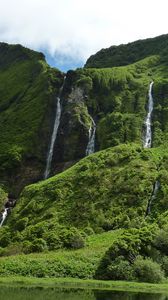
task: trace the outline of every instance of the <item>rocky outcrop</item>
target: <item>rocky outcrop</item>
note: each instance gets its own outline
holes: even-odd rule
[[[68,94],[66,90],[66,84],[65,89],[63,96],[61,100],[63,106],[61,120],[58,132],[58,136],[55,144],[54,151],[52,166],[52,173],[54,174],[64,169],[85,156],[86,154],[86,149],[88,141],[88,134],[91,120],[90,120],[87,106],[85,102],[85,95],[83,89],[79,87],[74,87],[72,86],[71,90]]]

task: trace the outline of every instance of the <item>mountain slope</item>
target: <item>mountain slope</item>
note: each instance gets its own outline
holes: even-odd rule
[[[90,68],[78,69],[67,73],[61,96],[62,112],[53,154],[51,169],[51,175],[60,172],[85,156],[89,138],[89,131],[92,126],[92,117],[96,124],[95,147],[96,151],[128,142],[135,142],[142,146],[144,134],[144,121],[146,116],[149,82],[154,79],[154,93],[153,135],[153,146],[167,145],[167,69],[166,62],[159,55],[149,57],[127,66],[98,69]],[[1,97],[0,104],[0,171],[0,179],[1,185],[5,185],[8,192],[17,196],[24,186],[43,178],[54,122],[57,97],[63,84],[63,74],[55,69],[51,69],[45,62],[43,55],[18,45],[9,45],[0,43],[0,62],[1,66],[0,77],[1,81],[0,92]]]
[[[96,124],[96,151],[128,142],[142,143],[144,135],[144,126],[148,97],[148,89],[150,81],[154,79],[154,97],[155,103],[153,121],[153,145],[158,146],[167,142],[167,70],[166,61],[158,55],[151,56],[131,65],[119,67],[98,69],[90,68],[78,69],[67,73],[61,97],[62,114],[54,149],[50,174],[53,175],[63,170],[85,156],[89,138],[89,128],[93,127],[92,117]],[[64,76],[61,72],[48,66],[45,62],[43,55],[25,48],[19,45],[8,45],[2,43],[0,49],[0,60],[1,66],[0,77],[1,81],[0,92],[0,130],[0,182],[7,187],[11,194],[17,195],[26,184],[31,183],[43,178],[54,122],[58,95],[63,84]]]
[[[85,65],[86,68],[102,68],[128,65],[143,59],[150,56],[155,55],[167,56],[168,42],[168,35],[166,34],[167,35],[163,35],[153,38],[152,38],[141,40],[136,41],[131,43],[119,45],[120,46],[112,46],[109,48],[100,50],[96,54],[91,56],[87,61]]]
[[[168,184],[168,157],[167,153],[168,145],[168,85],[167,54],[160,50],[167,41],[167,36],[162,36],[149,41],[135,42],[136,54],[134,58],[129,60],[130,64],[124,60],[133,45],[124,46],[116,49],[123,66],[106,67],[103,62],[103,68],[88,67],[67,72],[66,77],[60,72],[47,66],[42,55],[19,46],[1,45],[0,60],[2,67],[0,71],[0,77],[2,84],[0,88],[0,171],[0,183],[8,193],[17,195],[22,190],[14,207],[0,230],[0,255],[8,255],[14,252],[19,253],[27,253],[68,248],[75,249],[84,247],[88,236],[118,229],[124,229],[124,236],[120,239],[109,249],[100,263],[97,275],[104,272],[112,279],[113,267],[130,270],[134,259],[140,255],[144,257],[150,257],[155,260],[158,253],[160,261],[156,262],[162,265],[161,254],[167,246],[162,250],[162,239],[159,248],[154,239],[161,228],[164,232],[164,238],[167,234]],[[55,175],[47,180],[42,180],[54,125],[58,97],[60,102],[61,115],[53,153],[50,176]],[[152,149],[143,149],[143,142],[145,134],[145,121],[148,110],[149,84],[154,81],[152,89],[154,107],[151,120],[152,142]],[[6,200],[6,194],[1,188],[0,193],[0,200],[1,208]],[[92,148],[96,153],[86,157],[89,142],[92,142]],[[103,54],[104,60],[109,55]],[[105,261],[106,270],[102,269]],[[108,270],[107,261],[111,263]],[[117,60],[114,55],[114,60],[117,66]],[[5,88],[8,82],[9,89]],[[156,182],[158,189],[155,190]]]
[[[159,146],[164,143],[167,143],[167,114],[168,96],[167,89],[168,83],[167,60],[158,55],[149,57],[127,66],[108,68],[89,68],[79,69],[73,72],[67,73],[67,83],[70,82],[70,88],[75,89],[80,89],[83,94],[83,104],[95,121],[97,126],[96,135],[96,150],[104,149],[108,147],[115,146],[122,143],[133,142],[137,142],[142,145],[144,136],[144,123],[147,112],[148,94],[150,81],[154,81],[153,91],[154,105],[154,110],[152,120],[153,146]],[[78,102],[78,96],[74,101]],[[68,92],[66,98],[68,103]],[[86,149],[87,144],[84,145]],[[85,138],[85,143],[87,142]]]
[[[54,105],[54,95],[59,89],[63,77],[59,71],[51,69],[46,63],[42,54],[30,50],[18,45],[11,46],[3,43],[0,46],[0,109],[0,181],[8,185],[10,191],[17,194],[23,187],[26,184],[41,178],[44,171],[47,148],[50,139],[51,131],[51,123],[54,116],[53,111]]]
[[[66,238],[68,235],[68,231],[80,236],[83,231],[99,232],[106,231],[118,228],[124,228],[139,227],[144,222],[149,200],[151,199],[154,185],[157,179],[161,184],[156,203],[152,203],[152,214],[156,215],[163,212],[166,206],[167,196],[166,194],[167,184],[164,179],[167,174],[166,167],[168,162],[164,150],[144,150],[136,144],[134,145],[122,145],[99,152],[84,159],[68,170],[48,180],[26,187],[8,219],[7,226],[1,234],[1,244],[4,240],[4,236],[8,235],[8,242],[3,243],[5,247],[10,242],[26,245],[25,243],[34,243],[36,239],[42,238],[49,249],[55,248],[59,248],[66,245]]]

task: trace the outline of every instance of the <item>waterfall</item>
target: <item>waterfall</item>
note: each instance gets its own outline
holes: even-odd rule
[[[160,186],[160,184],[158,180],[157,179],[153,187],[153,190],[150,200],[149,200],[146,212],[146,216],[148,216],[150,214],[151,210],[151,206],[154,199],[155,199]]]
[[[2,226],[8,214],[8,208],[5,208],[3,213],[2,214],[2,218],[0,224],[0,228]]]
[[[152,91],[153,83],[155,82],[151,82],[149,87],[148,98],[149,99],[148,102],[148,111],[145,123],[146,129],[146,131],[144,141],[144,148],[151,148],[152,140],[151,122],[151,117],[153,109],[153,102]]]
[[[90,116],[92,123],[92,124],[89,129],[89,138],[86,150],[86,156],[90,154],[94,153],[95,149],[95,139],[96,129],[96,125],[92,117]]]
[[[65,83],[66,77],[64,77],[64,81],[62,87],[60,89],[59,96],[57,98],[57,105],[55,118],[53,131],[52,133],[50,145],[49,151],[47,157],[46,167],[44,175],[44,179],[47,179],[49,177],[51,166],[52,159],[53,157],[53,153],[55,142],[57,137],[58,129],[60,124],[61,114],[61,105],[60,100],[61,102],[61,97],[63,89]]]
[[[11,212],[11,211],[14,207],[16,204],[16,202],[17,200],[8,196],[7,201],[4,206],[3,212],[2,210],[0,213],[0,226],[1,228],[3,224],[7,217],[9,212]]]
[[[147,116],[145,122],[146,129],[144,141],[144,148],[151,148],[152,144],[152,135],[151,124],[151,120],[153,109],[153,102],[152,89],[154,82],[152,81],[149,86],[148,97],[148,111]],[[148,205],[146,211],[146,216],[148,216],[150,214],[151,210],[151,206],[153,201],[156,197],[158,190],[160,186],[160,184],[158,180],[156,180],[154,184],[152,194],[148,202]]]

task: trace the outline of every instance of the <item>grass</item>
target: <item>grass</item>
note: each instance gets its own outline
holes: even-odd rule
[[[3,286],[18,286],[16,287],[22,286],[41,287],[45,288],[56,287],[60,288],[89,289],[111,290],[116,291],[141,292],[146,293],[168,293],[168,286],[167,282],[159,284],[141,283],[136,282],[116,281],[89,280],[85,280],[70,278],[40,278],[24,277],[18,276],[20,277],[13,277],[0,277],[0,285]]]
[[[60,250],[53,252],[40,253],[25,255],[19,255],[7,257],[0,257],[0,276],[23,276],[46,277],[66,277],[93,278],[95,272],[98,266],[106,251],[122,232],[122,230],[113,231],[92,236],[88,237],[86,247],[78,250]]]

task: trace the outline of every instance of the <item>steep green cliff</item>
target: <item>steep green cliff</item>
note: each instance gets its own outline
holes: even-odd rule
[[[25,48],[19,45],[9,45],[2,43],[0,45],[0,134],[0,181],[7,186],[10,192],[17,194],[27,184],[42,178],[45,166],[46,155],[52,129],[52,125],[54,117],[55,103],[55,95],[58,91],[62,82],[62,75],[58,70],[50,68],[45,62],[43,54],[38,53]]]
[[[53,154],[51,175],[59,172],[70,166],[86,155],[86,150],[89,138],[89,129],[92,124],[92,116],[96,124],[96,150],[98,150],[128,142],[136,142],[142,145],[144,134],[144,122],[146,114],[149,82],[154,79],[154,97],[155,103],[153,121],[153,145],[158,146],[167,140],[166,136],[167,128],[166,101],[167,95],[166,91],[167,75],[166,57],[157,55],[149,57],[127,66],[100,69],[86,68],[68,72],[66,78],[61,98],[62,114]],[[1,67],[0,74],[1,80],[0,93],[1,97],[0,106],[0,130],[0,182],[9,187],[9,192],[16,194],[27,184],[43,178],[48,150],[53,129],[57,100],[65,75],[55,69],[50,68],[46,63],[42,54],[30,50],[18,45],[9,45],[1,43],[0,60]]]
[[[9,192],[9,197],[18,196],[16,206],[12,209],[0,231],[0,255],[19,253],[41,252],[50,250],[83,248],[90,234],[96,237],[109,231],[123,230],[124,234],[114,245],[110,247],[104,258],[99,259],[95,275],[99,278],[104,273],[105,279],[123,279],[123,275],[113,278],[116,268],[127,268],[133,272],[132,264],[141,256],[140,261],[135,262],[135,267],[143,264],[142,257],[150,257],[148,264],[157,263],[165,270],[167,264],[160,259],[163,252],[167,260],[164,244],[160,240],[160,229],[167,237],[168,183],[168,87],[167,54],[168,36],[164,35],[156,38],[102,50],[87,61],[85,68],[68,71],[66,76],[58,70],[50,68],[46,63],[43,55],[18,45],[0,44],[0,205],[2,210]],[[145,120],[148,109],[148,94],[150,81],[154,81],[152,92],[154,104],[152,115],[152,149],[143,149],[143,143],[145,132]],[[51,178],[43,180],[44,171],[54,125],[58,97],[60,97],[61,115],[53,153],[50,174]],[[95,122],[96,127],[95,140],[95,154],[86,157],[86,151]],[[159,186],[155,192],[156,182]],[[133,279],[133,273],[128,275]]]
[[[77,117],[82,120],[84,133],[82,139],[82,132],[81,132],[79,145],[82,141],[82,149],[86,148],[88,139],[89,119],[88,113],[92,116],[95,121],[97,126],[96,135],[96,149],[98,150],[128,142],[136,142],[142,145],[145,131],[144,123],[147,112],[149,82],[154,81],[153,93],[154,101],[154,109],[152,126],[153,140],[153,146],[158,146],[167,143],[167,90],[166,92],[168,72],[167,71],[167,60],[159,55],[149,57],[127,66],[99,69],[94,68],[78,69],[67,73],[67,86],[65,107],[72,111],[74,105]],[[74,137],[70,137],[69,132],[66,127],[66,141],[70,138],[72,142]],[[68,128],[72,123],[72,119],[68,119],[66,114],[65,119],[69,121]],[[78,149],[77,144],[74,144],[75,149]],[[62,132],[64,132],[64,126],[62,126]],[[80,148],[83,157],[84,152]],[[64,145],[63,141],[59,144]],[[71,111],[69,115],[73,115]],[[67,153],[70,153],[70,148]],[[76,110],[78,106],[80,109]]]

